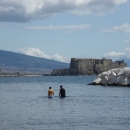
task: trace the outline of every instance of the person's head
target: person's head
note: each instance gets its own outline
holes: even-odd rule
[[[61,84],[60,88],[64,87],[62,86]]]
[[[51,87],[48,88],[51,89]]]

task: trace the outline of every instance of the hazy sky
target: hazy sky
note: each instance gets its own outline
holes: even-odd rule
[[[0,49],[10,51],[23,53],[29,55],[51,59],[53,59],[64,62],[70,62],[70,58],[108,58],[117,59],[123,57],[130,58],[130,0],[0,0]]]

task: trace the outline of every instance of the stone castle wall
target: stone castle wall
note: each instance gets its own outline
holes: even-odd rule
[[[125,61],[121,60],[123,61],[119,61],[113,62],[112,59],[104,59],[106,58],[100,59],[81,59],[71,58],[70,67],[70,73],[73,74],[75,73],[84,74],[82,73],[87,74],[98,74],[102,72],[107,71],[114,68],[122,68],[127,67],[127,64],[123,62]]]
[[[123,62],[125,61],[121,60],[123,61],[119,61],[113,62],[112,59],[104,59],[106,58],[100,59],[81,59],[71,58],[70,67],[69,69],[58,69],[53,71],[52,74],[53,75],[92,75],[101,73],[105,71],[107,71],[111,69],[118,68],[122,68],[127,67],[127,64]]]

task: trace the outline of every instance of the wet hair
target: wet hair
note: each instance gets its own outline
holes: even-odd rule
[[[51,89],[51,87],[48,88]]]

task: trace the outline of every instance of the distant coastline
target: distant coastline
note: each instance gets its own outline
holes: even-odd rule
[[[68,69],[69,68],[64,69],[60,68],[61,69],[53,69],[52,72],[48,73],[49,74],[45,73],[33,73],[35,72],[29,73],[24,73],[24,74],[19,72],[11,73],[2,73],[1,71],[0,77],[15,77],[32,76],[72,76],[89,75],[97,75],[103,72],[110,70],[110,69],[121,68],[127,67],[127,65],[124,60],[120,61],[113,62],[112,59],[104,59],[106,58],[100,59],[81,59],[71,58],[70,64],[70,68]]]
[[[18,75],[12,74],[1,74],[0,77],[26,77],[24,76],[30,77],[35,76],[33,77],[38,76],[46,76],[43,74],[22,74]]]
[[[70,68],[69,69],[65,68],[67,69],[57,69],[52,71],[51,75],[58,76],[58,75],[62,76],[73,75],[97,75],[105,71],[107,71],[111,69],[118,68],[122,68],[127,67],[127,62],[126,64],[124,60],[118,61],[113,62],[112,59],[104,59],[106,58],[100,59],[86,59],[78,58],[80,59],[75,58],[71,58],[70,64]]]

